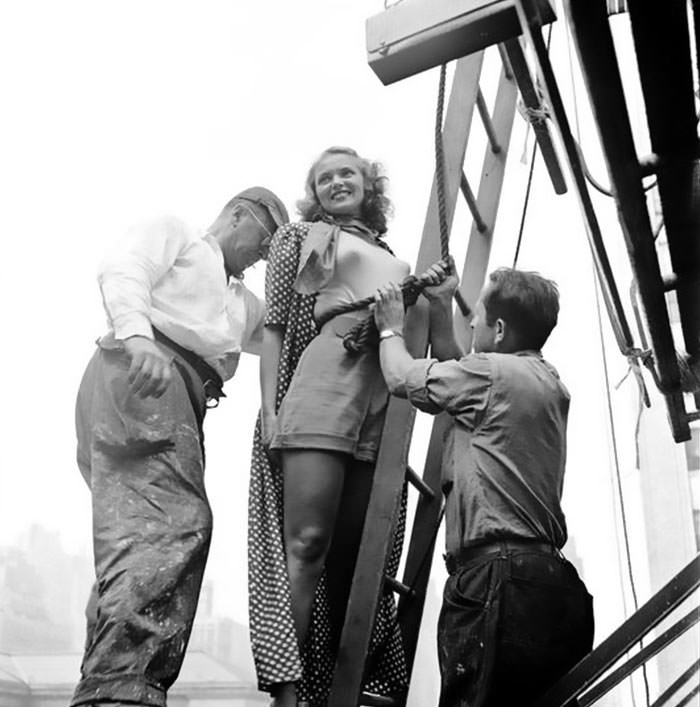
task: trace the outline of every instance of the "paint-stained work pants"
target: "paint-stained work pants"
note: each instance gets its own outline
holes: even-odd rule
[[[525,707],[552,685],[592,649],[594,628],[592,599],[572,564],[556,553],[508,549],[504,546],[501,551],[462,562],[447,559],[449,575],[445,587],[443,604],[438,625],[438,651],[442,682],[440,707],[504,707],[514,705]],[[577,701],[571,701],[566,707],[573,707]]]
[[[94,602],[96,612],[89,622],[80,680],[71,705],[105,701],[123,701],[165,707],[167,690],[177,678],[192,627],[211,536],[212,518],[204,487],[204,466],[201,425],[207,401],[196,373],[186,362],[176,358],[173,379],[162,397],[142,399],[130,393],[127,380],[128,359],[119,342],[101,343],[84,374],[78,395],[76,414],[79,468],[91,489],[96,580]]]

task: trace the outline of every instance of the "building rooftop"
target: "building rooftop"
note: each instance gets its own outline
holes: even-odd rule
[[[78,680],[82,654],[77,652],[64,653],[32,653],[16,654],[0,653],[0,691],[23,692],[40,692],[45,690],[72,691]],[[186,654],[180,675],[173,689],[174,692],[210,690],[256,691],[255,686],[236,668],[223,664],[202,651],[191,651]]]

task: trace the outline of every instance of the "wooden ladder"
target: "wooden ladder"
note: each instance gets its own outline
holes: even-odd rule
[[[407,401],[392,397],[389,404],[375,474],[328,703],[330,707],[356,707],[360,705],[405,705],[407,695],[391,699],[362,692],[371,634],[382,592],[393,591],[399,595],[398,613],[410,680],[431,566],[436,533],[441,513],[440,471],[442,460],[442,440],[450,420],[444,413],[434,420],[422,477],[408,467],[407,462],[415,411]],[[489,112],[479,87],[484,51],[457,60],[443,127],[445,161],[444,192],[450,229],[458,196],[462,192],[473,218],[460,287],[463,297],[473,309],[484,281],[499,204],[519,85],[526,107],[540,108],[519,39],[511,39],[498,46],[502,62],[493,115]],[[404,484],[407,480],[419,493],[402,582],[387,576],[385,570],[392,546]],[[478,110],[488,137],[478,190],[475,198],[464,172],[464,163],[475,106]],[[435,175],[414,272],[421,273],[439,258],[437,179]],[[405,332],[407,346],[413,357],[425,357],[428,350],[428,314],[426,301],[422,297],[408,313]],[[541,126],[536,135],[557,193],[566,190],[547,126]],[[471,332],[464,317],[457,317],[457,336],[466,351],[471,347]]]

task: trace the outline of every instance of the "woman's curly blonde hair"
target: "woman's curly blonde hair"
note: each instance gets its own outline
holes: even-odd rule
[[[328,155],[341,154],[352,156],[358,160],[364,179],[364,196],[361,209],[361,218],[365,225],[374,230],[381,236],[387,232],[387,219],[392,213],[392,204],[385,192],[387,178],[384,174],[382,165],[378,162],[363,158],[352,148],[340,146],[332,146],[323,151],[312,165],[308,173],[305,185],[305,197],[297,202],[297,209],[303,220],[311,222],[321,220],[326,214],[319,201],[315,189],[315,172],[321,160]]]

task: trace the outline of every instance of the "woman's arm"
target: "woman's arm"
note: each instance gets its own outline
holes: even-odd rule
[[[288,224],[279,228],[273,237],[268,258],[265,281],[266,316],[262,336],[260,368],[261,408],[261,433],[263,445],[268,448],[274,434],[276,425],[276,402],[278,382],[278,370],[285,333],[288,321],[290,305],[292,300],[292,289],[298,262],[298,254],[296,228],[295,224]]]
[[[276,412],[275,407],[276,401],[278,370],[284,335],[284,330],[279,327],[264,327],[260,364],[261,410],[261,432],[263,447],[268,448],[274,435],[276,424]]]

